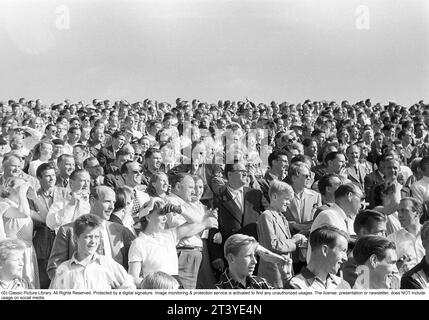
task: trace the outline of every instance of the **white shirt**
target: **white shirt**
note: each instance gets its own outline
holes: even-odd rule
[[[112,258],[112,251],[109,238],[106,227],[106,221],[103,221],[100,228],[101,232],[101,241],[103,241],[104,255],[105,256],[111,258]]]
[[[228,190],[231,194],[234,200],[242,211],[243,211],[244,206],[243,187],[242,187],[238,189],[232,189],[229,185],[227,188]]]
[[[424,176],[423,178],[415,182],[411,187],[411,189],[413,196],[423,203],[429,200],[429,177]]]

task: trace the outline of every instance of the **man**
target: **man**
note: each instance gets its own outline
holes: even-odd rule
[[[269,198],[268,191],[272,181],[276,180],[283,181],[287,174],[288,164],[288,160],[287,153],[282,150],[275,150],[268,156],[268,160],[269,168],[266,172],[264,176],[258,181],[260,188],[263,193],[265,199],[269,202]]]
[[[429,289],[429,222],[426,222],[422,227],[420,233],[421,241],[423,246],[425,250],[425,254],[421,261],[413,268],[409,271],[404,274],[401,280],[400,289]]]
[[[404,262],[399,269],[401,274],[405,273],[419,263],[424,256],[425,252],[419,235],[421,228],[420,220],[423,210],[421,203],[415,198],[408,197],[400,200],[398,211],[398,217],[402,228],[388,236],[389,240],[395,243],[396,247],[396,252],[399,260]]]
[[[29,199],[29,203],[30,207],[33,211],[32,215],[33,221],[33,244],[36,252],[39,274],[40,287],[46,290],[49,286],[50,281],[46,271],[47,264],[55,236],[55,232],[49,229],[46,224],[46,219],[49,209],[53,204],[55,202],[61,201],[67,197],[69,193],[68,189],[55,186],[56,179],[55,170],[55,166],[51,163],[42,163],[37,169],[36,174],[40,184],[40,189],[37,190],[36,194],[36,198]]]
[[[375,170],[371,173],[366,175],[364,181],[366,200],[366,201],[370,203],[370,208],[374,207],[375,200],[374,198],[375,196],[373,191],[374,191],[375,186],[382,184],[384,181],[384,167],[387,156],[385,155],[380,155],[375,159],[375,163],[377,167],[377,170]]]
[[[314,214],[315,219],[319,213],[330,208],[335,202],[335,192],[342,183],[342,182],[339,176],[335,174],[327,174],[321,178],[318,182],[318,188],[322,198],[322,206],[318,207]]]
[[[327,290],[350,289],[349,284],[341,278],[336,275],[342,265],[347,259],[348,237],[347,233],[339,229],[332,226],[324,226],[311,232],[309,240],[312,249],[308,265],[301,270],[302,271],[289,281],[288,287],[292,289],[319,290]]]
[[[288,176],[291,182],[291,185],[294,191],[294,195],[286,212],[286,217],[289,223],[293,233],[303,232],[308,234],[313,220],[316,209],[322,205],[320,194],[305,187],[310,177],[310,171],[307,165],[301,162],[296,162],[289,167]]]
[[[67,188],[69,188],[69,181],[71,173],[75,170],[75,164],[74,157],[71,155],[67,154],[63,154],[58,158],[57,162],[58,170],[59,171],[58,175],[56,179],[56,186]]]
[[[100,164],[103,168],[105,170],[107,169],[107,165],[115,160],[116,156],[116,151],[117,153],[119,149],[121,149],[124,144],[126,139],[124,133],[119,131],[116,131],[112,136],[112,142],[110,146],[104,147],[100,150],[97,156],[97,158]]]
[[[317,141],[313,138],[305,138],[302,143],[304,148],[304,155],[306,155],[310,157],[312,162],[312,165],[310,169],[314,169],[318,164],[317,160],[318,148]]]
[[[366,174],[366,170],[364,166],[360,163],[360,159],[361,151],[359,146],[355,144],[348,146],[347,151],[347,159],[348,161],[345,170],[347,177],[351,182],[357,184],[363,191],[364,187],[364,183]]]
[[[73,147],[73,156],[75,161],[75,165],[76,169],[83,169],[83,162],[87,159],[89,155],[89,151],[86,145],[80,144],[75,144]]]
[[[413,196],[417,199],[423,204],[429,201],[429,156],[424,156],[420,163],[420,167],[423,175],[423,178],[415,182],[411,187],[411,191]]]
[[[172,192],[168,197],[167,201],[174,205],[180,206],[182,211],[187,213],[187,220],[182,215],[170,214],[167,215],[167,226],[170,228],[174,228],[187,223],[193,223],[202,222],[204,218],[204,212],[195,209],[191,204],[195,191],[195,185],[193,177],[191,175],[184,173],[179,173],[170,177],[170,184],[172,188]],[[199,235],[194,235],[194,236],[183,238],[177,245],[177,249],[179,261],[179,278],[182,284],[185,289],[195,289],[196,285],[199,268],[202,260],[202,255],[203,243]]]
[[[132,241],[135,237],[127,228],[119,224],[108,221],[113,210],[116,199],[115,191],[105,186],[99,186],[95,188],[94,192],[91,196],[91,213],[102,219],[100,244],[98,247],[98,253],[107,257],[113,258],[116,262],[120,264],[127,270],[128,268],[128,251]],[[59,265],[65,261],[71,259],[76,248],[75,238],[73,228],[73,223],[69,223],[59,228],[54,242],[50,258],[48,263],[47,272],[51,280],[53,278]]]
[[[64,153],[67,154],[73,155],[73,150],[75,145],[78,144],[79,141],[81,137],[81,129],[78,127],[70,127],[70,129],[68,131],[67,140],[64,145],[63,150]]]
[[[399,289],[399,273],[396,265],[397,261],[396,248],[394,243],[383,237],[374,235],[367,235],[358,240],[353,250],[353,256],[358,266],[357,271],[359,274],[353,287],[353,289]]]
[[[224,265],[222,245],[229,236],[236,233],[243,233],[257,238],[257,230],[256,223],[261,212],[263,195],[261,191],[257,189],[252,189],[245,186],[247,182],[247,171],[244,163],[236,161],[234,164],[225,164],[225,175],[227,179],[227,185],[214,200],[214,207],[218,209],[219,229],[220,237],[216,234],[217,230],[210,230],[209,235],[209,250],[212,263],[215,269],[220,271],[224,271]],[[211,240],[211,237],[217,238],[216,243]]]
[[[155,148],[149,148],[145,153],[145,160],[143,168],[142,179],[142,184],[149,186],[151,178],[152,178],[153,174],[159,173],[161,169],[163,159],[162,158],[161,152],[159,149]]]
[[[120,187],[124,187],[124,180],[123,176],[121,172],[121,168],[123,164],[129,161],[132,161],[132,156],[127,150],[120,149],[116,154],[115,161],[107,165],[107,169],[106,174],[104,178],[104,184],[109,187],[115,190]]]
[[[129,115],[127,116],[126,116],[123,124],[124,128],[124,130],[129,132],[131,135],[131,140],[137,140],[142,138],[143,134],[134,128],[136,127],[135,123],[135,119],[134,116]]]
[[[150,200],[149,196],[145,191],[145,186],[141,185],[142,177],[142,166],[138,162],[132,161],[126,161],[122,166],[120,171],[122,175],[124,182],[124,188],[127,188],[133,195],[133,204],[131,214],[136,223],[138,220],[138,214],[140,209],[144,204]]]
[[[278,255],[273,254],[268,250],[261,248],[255,238],[244,234],[234,234],[227,239],[224,246],[224,254],[225,258],[228,263],[228,268],[224,271],[220,277],[220,281],[215,285],[217,289],[273,289],[264,278],[253,275],[257,263],[256,254],[260,252],[268,253],[268,256],[272,256],[275,260],[271,260],[271,262],[277,262],[281,264],[279,269],[285,279],[289,276],[288,271],[289,261],[280,259],[279,260]],[[270,259],[265,257],[261,255],[265,259]]]
[[[53,147],[53,151],[51,159],[56,165],[58,163],[58,159],[63,153],[64,141],[60,139],[53,139],[52,141]]]
[[[89,289],[98,290],[121,289],[136,289],[133,279],[122,266],[110,257],[98,254],[97,251],[103,240],[103,220],[94,215],[90,214],[78,218],[73,224],[73,237],[76,244],[76,250],[70,259],[59,265],[51,284],[50,289]]]
[[[60,226],[71,222],[81,215],[90,213],[89,195],[90,191],[90,175],[86,170],[80,169],[72,172],[70,176],[70,193],[64,198],[59,198],[58,201],[53,202],[52,206],[50,207],[46,217],[46,225],[56,233]]]
[[[375,235],[385,237],[387,230],[387,220],[386,215],[377,211],[371,210],[366,210],[359,212],[354,221],[353,227],[358,240],[359,239],[367,235]],[[357,269],[358,266],[353,256],[353,252],[351,250],[348,255],[348,260],[343,264],[341,269],[343,273],[343,278],[353,287],[358,276]]]

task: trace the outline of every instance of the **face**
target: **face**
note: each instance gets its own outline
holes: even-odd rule
[[[347,157],[350,163],[354,164],[359,162],[360,154],[360,150],[358,147],[354,146],[353,146],[349,148],[347,153]]]
[[[414,212],[412,202],[408,201],[401,201],[399,205],[398,212],[398,217],[402,227],[406,228],[413,224],[419,223],[419,217],[417,213],[418,212]]]
[[[316,141],[312,141],[308,147],[304,147],[304,154],[309,156],[311,157],[315,157],[317,154],[318,149]]]
[[[339,187],[342,183],[340,179],[337,177],[332,177],[330,180],[330,186],[327,187],[327,193],[332,194],[332,196]]]
[[[399,165],[397,161],[395,160],[388,160],[390,161],[386,161],[384,167],[384,173],[386,177],[387,178],[391,178],[396,179],[398,175],[399,171]]]
[[[204,192],[204,184],[202,180],[200,179],[198,179],[195,183],[195,198],[198,202],[200,200]]]
[[[157,152],[156,152],[152,154],[150,158],[147,159],[148,167],[153,169],[157,170],[161,167],[162,161],[162,157],[161,153]]]
[[[4,163],[4,175],[7,177],[14,177],[19,176],[20,172],[21,174],[22,166],[23,166],[22,161],[15,157],[11,157],[9,160]]]
[[[80,130],[75,129],[74,131],[69,134],[69,140],[75,142],[79,141],[79,140],[81,136],[81,130],[79,129]]]
[[[357,215],[359,211],[363,206],[363,205],[365,202],[365,198],[361,191],[357,192],[359,193],[355,193],[351,194],[351,201],[350,199],[351,205],[351,210],[354,215]]]
[[[142,168],[140,164],[136,162],[134,162],[127,165],[128,167],[127,173],[124,176],[126,184],[131,187],[141,184],[142,176]]]
[[[153,185],[158,195],[161,195],[167,192],[169,188],[169,185],[168,178],[165,174],[161,174]]]
[[[289,165],[288,164],[288,159],[286,155],[280,155],[277,160],[273,160],[272,165],[273,163],[273,168],[276,170],[280,170],[284,172],[287,171]]]
[[[75,169],[75,163],[74,158],[70,157],[67,157],[62,160],[64,161],[59,162],[58,165],[59,169],[61,174],[64,175],[70,176],[70,175]]]
[[[164,230],[167,220],[167,216],[162,214],[158,214],[159,210],[156,210],[150,214],[149,215],[147,218],[149,220],[149,224],[150,224],[156,228],[158,230]]]
[[[188,176],[186,176],[177,186],[177,195],[183,199],[184,201],[191,202],[193,198],[195,195],[195,183],[192,177]]]
[[[144,152],[149,149],[150,145],[150,141],[147,139],[143,139],[141,143],[142,148],[142,152]]]
[[[336,242],[335,246],[332,248],[328,246],[326,246],[326,256],[328,264],[330,268],[330,273],[336,274],[340,268],[343,263],[347,261],[347,255],[348,243],[346,239],[342,236],[338,236]]]
[[[54,187],[56,182],[56,174],[54,169],[51,169],[47,170],[42,173],[42,177],[40,180],[41,187],[44,189],[48,189]]]
[[[299,172],[298,176],[294,176],[292,179],[293,186],[299,188],[297,189],[301,189],[305,187],[308,183],[311,178],[311,176],[308,168],[306,167],[302,167]]]
[[[369,230],[366,230],[362,229],[362,232],[357,236],[361,237],[365,235],[375,235],[383,237],[386,237],[387,230],[386,221],[374,221]]]
[[[70,180],[70,187],[72,191],[72,192],[83,191],[89,192],[90,182],[90,176],[88,172],[80,172],[75,176],[75,180]]]
[[[82,257],[87,257],[92,255],[96,252],[98,247],[100,243],[100,232],[101,232],[99,227],[95,228],[87,227],[84,232],[77,237],[76,242],[79,254]]]
[[[399,273],[396,265],[397,261],[397,255],[395,250],[391,249],[387,249],[385,253],[385,257],[384,259],[380,261],[377,259],[376,265],[372,271],[372,275],[375,280],[379,283],[385,283],[387,278],[391,277],[395,274]]]
[[[41,148],[41,156],[47,159],[50,159],[52,155],[53,151],[53,148],[51,144],[43,144]]]
[[[254,271],[257,262],[256,258],[255,249],[253,245],[249,244],[241,248],[241,249],[236,256],[230,255],[229,264],[232,269],[241,276],[245,276],[246,277],[252,275]]]
[[[248,175],[247,170],[244,164],[238,163],[240,164],[234,164],[233,171],[229,172],[228,175],[228,180],[230,184],[235,186],[238,187],[244,186],[247,182],[247,177]]]
[[[112,145],[115,150],[122,148],[122,147],[124,144],[126,139],[124,138],[126,137],[121,135],[116,138],[112,139]]]
[[[3,263],[0,267],[1,272],[8,278],[10,279],[21,278],[22,276],[23,269],[24,265],[24,251],[18,250],[12,250],[9,254],[8,258]]]
[[[334,173],[339,174],[340,174],[342,169],[345,167],[345,162],[346,164],[345,158],[343,154],[338,154],[336,158],[330,162]]]
[[[281,210],[281,212],[286,212],[287,208],[289,205],[291,200],[290,196],[285,193],[281,193],[283,194],[274,194],[273,199],[279,206]]]
[[[97,215],[103,219],[105,220],[109,220],[110,216],[113,211],[116,200],[116,195],[114,191],[112,190],[107,190],[101,194],[99,199],[95,200],[91,207],[91,212]]]
[[[82,163],[84,161],[85,157],[85,153],[80,147],[77,147],[73,148],[73,156],[75,160],[75,162]]]

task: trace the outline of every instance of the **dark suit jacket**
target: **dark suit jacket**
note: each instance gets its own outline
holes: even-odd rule
[[[73,230],[73,222],[60,227],[56,235],[47,268],[48,275],[51,280],[54,277],[56,270],[61,263],[70,259],[75,251],[76,247],[73,238],[74,233]],[[127,228],[119,224],[107,221],[107,231],[111,246],[112,258],[127,270],[128,268],[128,253],[131,243],[135,237]]]
[[[223,257],[223,245],[229,236],[233,234],[240,233],[246,234],[255,237],[257,240],[257,230],[256,223],[262,210],[262,194],[261,190],[244,187],[243,191],[244,199],[244,212],[242,212],[234,200],[228,189],[223,190],[218,197],[215,198],[214,207],[218,209],[219,230],[222,236],[223,243],[219,245],[213,243],[212,238],[209,237],[208,245],[210,256],[212,261]],[[209,232],[212,235],[216,232]]]
[[[378,185],[384,182],[384,177],[382,177],[380,173],[377,169],[376,171],[374,171],[370,174],[365,176],[365,181],[364,185],[365,189],[366,201],[370,203],[370,208],[374,208],[375,198],[373,192],[376,185]]]
[[[116,157],[112,146],[107,146],[109,147],[105,147],[101,148],[97,155],[97,160],[98,158],[99,163],[103,168],[106,172],[107,166],[107,165],[114,161]]]
[[[358,166],[360,174],[360,179],[356,172],[355,168],[348,165],[346,166],[345,171],[347,174],[347,178],[353,183],[357,185],[361,188],[362,191],[364,191],[364,187],[365,177],[367,173],[365,168],[364,165],[360,164],[358,164]]]
[[[118,189],[116,188],[124,187],[125,183],[124,179],[122,175],[123,174],[108,174],[104,176],[104,185],[105,185],[113,189],[114,190]]]

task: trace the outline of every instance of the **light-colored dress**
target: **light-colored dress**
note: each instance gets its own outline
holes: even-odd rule
[[[0,216],[2,216],[2,221],[5,237],[11,239],[18,239],[22,241],[26,244],[26,248],[24,252],[24,264],[23,277],[29,281],[34,288],[38,289],[40,288],[38,271],[37,258],[32,242],[33,228],[33,222],[30,216],[26,217],[22,217],[16,216],[16,208],[17,210],[19,205],[8,199],[2,199],[0,202]]]

